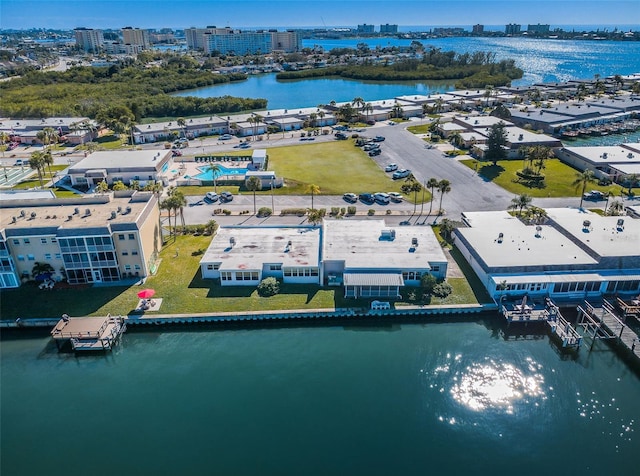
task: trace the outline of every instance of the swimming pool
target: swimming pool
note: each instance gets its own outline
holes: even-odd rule
[[[202,172],[194,177],[194,178],[205,181],[209,180],[210,181],[226,175],[239,175],[244,176],[248,170],[247,168],[228,168],[224,166],[218,165],[219,169],[214,175],[213,171],[207,167],[198,167],[198,170]]]

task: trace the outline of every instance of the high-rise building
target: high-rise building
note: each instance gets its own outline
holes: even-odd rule
[[[196,50],[204,50],[205,46],[204,41],[204,35],[207,34],[217,34],[215,35],[229,34],[233,31],[228,27],[222,28],[218,28],[215,26],[208,26],[205,28],[196,28],[194,27],[185,29],[185,36],[188,48]]]
[[[548,34],[550,30],[550,25],[548,24],[537,24],[535,25],[529,24],[527,28],[528,33],[541,34]]]
[[[137,28],[128,27],[124,27],[122,30],[123,39],[123,43],[127,45],[140,46],[144,49],[149,49],[151,45],[150,43],[148,30],[145,30]]]
[[[484,25],[480,24],[477,24],[473,26],[472,31],[473,34],[482,34],[484,31]]]
[[[380,33],[383,34],[397,34],[398,32],[398,24],[394,25],[386,24],[382,25],[381,23],[380,28]]]
[[[357,25],[357,33],[360,34],[369,34],[374,33],[375,29],[374,25],[361,24],[363,25]]]
[[[277,50],[287,52],[287,53],[300,51],[302,48],[302,39],[299,33],[291,30],[283,32],[273,30],[269,32],[272,39],[272,50]]]
[[[515,35],[520,34],[521,30],[521,25],[519,24],[507,24],[505,27],[505,34],[510,35]]]
[[[74,29],[76,45],[86,52],[98,52],[103,48],[104,42],[104,38],[103,31],[98,29],[82,28],[84,27]]]
[[[209,33],[204,33],[204,52],[208,54],[216,51],[222,54],[228,54],[232,53],[236,55],[255,54],[266,54],[272,52],[272,34],[269,32],[243,32],[239,30],[232,30],[230,29],[223,34]]]

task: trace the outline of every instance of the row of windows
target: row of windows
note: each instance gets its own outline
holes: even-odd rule
[[[131,255],[135,256],[138,255],[138,250],[131,250]],[[123,250],[122,253],[123,256],[125,256],[129,255],[129,251],[125,250]]]
[[[126,236],[127,236],[129,240],[135,240],[135,234],[133,233],[128,233]],[[118,234],[118,240],[123,241],[121,240],[125,240],[125,236],[125,234]]]
[[[124,267],[124,268],[126,271],[130,271],[132,267],[128,264],[127,263]],[[134,265],[134,269],[136,270],[140,270],[141,269],[140,265],[136,265],[138,264]]]
[[[629,281],[613,281],[609,282],[607,288],[607,292],[624,292],[635,291],[639,289],[640,285],[640,280],[631,280]]]
[[[556,293],[583,292],[595,292],[600,289],[601,283],[599,282],[573,282],[569,283],[558,283],[554,284],[553,292]]]
[[[42,244],[47,244],[48,242],[55,243],[57,242],[57,240],[54,236],[48,239],[43,237],[44,238],[40,238],[41,245]],[[31,243],[30,242],[30,238],[23,238],[22,243],[26,245]],[[14,245],[20,245],[20,239],[14,239],[12,240]]]
[[[220,267],[220,263],[215,263],[213,264],[208,264],[207,266],[207,270],[218,270]]]
[[[420,280],[422,276],[422,272],[418,271],[406,271],[402,273],[403,278],[405,281],[410,280]]]
[[[246,272],[239,271],[235,272],[227,271],[222,271],[221,274],[221,281],[229,281],[233,279],[235,273],[235,280],[240,281],[246,280],[249,281],[257,281],[259,278],[259,273],[256,271],[244,271]]]
[[[284,268],[284,273],[283,273],[285,277],[302,277],[319,276],[318,268]]]

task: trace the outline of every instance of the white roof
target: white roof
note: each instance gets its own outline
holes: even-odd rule
[[[534,225],[526,225],[517,218],[504,211],[494,212],[465,212],[464,216],[471,225],[471,228],[458,228],[457,233],[463,236],[488,267],[521,268],[527,266],[595,265],[597,262],[568,238],[549,225],[542,225],[539,234]],[[499,237],[500,233],[504,234],[500,241]]]
[[[96,169],[122,169],[122,171],[128,170],[157,169],[158,165],[166,158],[171,155],[171,150],[116,150],[112,151],[98,151],[92,153],[82,160],[70,167],[68,174],[83,173],[87,170]]]
[[[431,227],[399,226],[392,229],[387,227],[384,220],[325,220],[323,235],[323,259],[327,261],[345,261],[345,272],[352,270],[375,270],[379,271],[405,269],[430,269],[429,263],[446,263],[447,260],[433,232]],[[395,232],[395,239],[390,239],[383,237],[383,230]],[[417,246],[413,247],[412,242],[413,238],[417,238]]]
[[[512,127],[515,125],[513,123],[497,117],[484,115],[483,116],[477,115],[475,116],[459,116],[455,117],[455,121],[466,126],[468,129],[483,128],[489,127],[495,124],[502,122],[505,127]]]
[[[564,149],[573,155],[594,164],[604,163],[611,164],[640,164],[640,152],[627,147],[624,144],[619,146],[601,146],[579,147],[565,147]]]
[[[319,267],[320,233],[319,228],[303,227],[221,227],[212,240],[200,263],[220,263],[220,270],[261,270],[264,263],[280,264],[284,267]],[[235,242],[232,247],[231,242],[232,237]]]
[[[615,257],[640,256],[640,221],[629,217],[601,216],[593,213],[571,208],[547,209],[548,215],[555,223],[581,243],[585,247],[590,249],[602,257]],[[589,220],[591,225],[586,230],[584,226],[584,220]],[[621,218],[624,223],[622,228],[616,225]]]

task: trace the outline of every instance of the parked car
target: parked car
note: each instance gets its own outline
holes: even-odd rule
[[[227,191],[224,191],[223,193],[222,191],[219,197],[221,202],[228,202],[233,200],[233,194]]]
[[[412,172],[408,169],[400,169],[402,170],[397,170],[397,171],[393,173],[392,178],[395,179],[405,178],[409,176],[411,173]]]
[[[206,199],[212,202],[214,202],[218,200],[219,198],[218,194],[214,192],[207,192],[205,196]]]
[[[597,190],[593,190],[584,194],[583,195],[583,199],[587,200],[591,200],[595,201],[604,200],[604,196],[603,192]]]
[[[403,199],[403,195],[397,192],[389,192],[388,194],[391,200],[395,202],[401,202]]]
[[[385,172],[392,172],[397,170],[398,169],[398,165],[394,163],[390,163],[392,164],[388,164],[385,168]]]
[[[381,192],[379,192],[374,194],[374,200],[379,203],[382,204],[388,204],[390,201],[390,197],[387,193]]]
[[[182,156],[182,152],[180,150],[174,149],[172,151],[172,156],[176,157],[177,156]]]
[[[377,142],[381,142],[385,140],[385,137],[383,136],[375,136],[373,139],[373,141]]]
[[[22,166],[23,164],[23,160],[21,159],[17,159],[14,164],[16,166]]]
[[[373,194],[369,193],[363,193],[359,195],[359,198],[361,202],[369,203],[373,203],[374,202],[374,198]]]
[[[378,149],[371,150],[369,153],[369,156],[372,157],[377,156],[381,154],[381,149],[378,148]]]
[[[241,144],[240,144],[239,148],[243,149],[247,149],[251,147],[251,144],[247,143],[249,142],[245,142]]]
[[[338,140],[345,140],[349,138],[344,134],[340,132],[339,132],[335,134],[335,139]]]
[[[346,193],[343,195],[343,199],[348,202],[350,203],[354,203],[357,202],[358,198],[356,194],[354,193]]]
[[[219,137],[220,140],[228,140],[232,139],[232,135],[228,134],[224,134]]]
[[[373,143],[369,143],[365,145],[364,144],[363,150],[365,151],[369,151],[373,150],[378,149],[381,147],[377,144]]]

